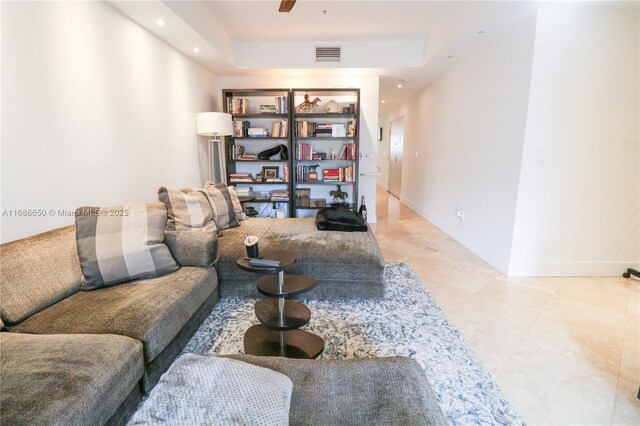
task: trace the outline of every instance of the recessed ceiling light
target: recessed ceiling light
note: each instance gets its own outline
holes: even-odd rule
[[[381,103],[385,103],[385,100],[381,100]]]
[[[161,19],[157,19],[156,21],[157,25],[163,27],[161,26],[165,26],[165,22]]]
[[[197,47],[194,47],[193,50],[195,53],[199,53],[200,51],[201,50]]]
[[[455,56],[449,55],[451,56],[447,56],[448,59],[450,59],[454,57]]]
[[[397,84],[397,88],[402,88],[402,84]]]
[[[486,32],[484,30],[480,30],[476,32],[479,34],[482,34]]]

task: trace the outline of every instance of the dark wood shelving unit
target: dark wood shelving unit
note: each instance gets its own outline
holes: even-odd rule
[[[358,205],[359,157],[360,150],[359,137],[361,123],[359,119],[360,115],[360,89],[340,88],[300,88],[291,90],[292,107],[291,132],[293,143],[293,147],[291,152],[292,164],[291,170],[292,196],[295,202],[296,188],[315,187],[320,188],[339,185],[348,186],[349,190],[348,204],[353,208]],[[327,137],[299,137],[296,133],[296,122],[302,120],[310,120],[317,119],[319,124],[346,124],[352,120],[356,125],[355,136]],[[318,176],[322,178],[322,169],[353,165],[354,169],[354,181],[346,182],[327,182],[319,181],[311,182],[297,182],[297,169],[299,165],[309,165],[319,164]],[[356,154],[354,159],[298,160],[297,155],[297,147],[298,143],[310,144],[319,151],[328,151],[333,148],[341,148],[344,143],[354,143],[356,148]],[[321,100],[317,109],[322,110],[323,105],[332,100],[336,100],[343,107],[354,104],[354,111],[349,113],[328,113],[315,111],[306,113],[297,112],[296,107],[303,98],[306,93],[312,99],[318,96]],[[325,198],[327,207],[333,202],[326,189],[315,190],[311,188],[311,199]],[[293,205],[294,214],[298,217],[298,211],[318,210],[320,207],[304,207]],[[316,191],[320,195],[314,195]]]
[[[316,186],[318,190],[312,190],[311,198],[324,198],[329,206],[333,201],[328,194],[327,186],[344,185],[349,188],[348,204],[353,208],[358,204],[359,164],[360,102],[360,89],[331,88],[271,89],[226,89],[222,91],[224,111],[229,113],[228,98],[242,98],[249,99],[249,113],[232,114],[233,120],[244,121],[259,120],[254,127],[266,127],[269,132],[273,122],[286,119],[288,128],[286,137],[241,137],[231,136],[225,137],[225,146],[236,145],[244,145],[246,152],[258,153],[270,147],[281,144],[286,145],[289,152],[287,160],[247,160],[231,159],[225,149],[227,177],[230,173],[251,173],[255,176],[260,164],[279,166],[280,177],[284,172],[284,166],[288,166],[289,173],[288,178],[289,182],[228,182],[233,186],[274,186],[279,189],[286,185],[289,191],[289,201],[277,201],[254,199],[250,203],[271,203],[288,204],[288,217],[297,217],[297,210],[318,210],[320,207],[297,207],[295,201],[295,189],[307,186]],[[352,120],[356,125],[355,136],[333,137],[296,137],[296,122],[300,120],[316,120],[321,124],[346,124]],[[322,177],[322,169],[353,166],[354,182],[296,182],[297,165],[319,165],[319,176]],[[356,148],[356,157],[352,159],[297,160],[297,143],[317,144],[318,151],[340,150],[344,144],[353,143]],[[274,97],[287,96],[286,113],[261,113],[255,111],[263,104],[274,104]],[[296,113],[296,107],[307,92],[313,100],[316,96],[322,99],[316,111],[305,113]],[[337,100],[342,107],[354,104],[354,113],[324,113],[321,107],[331,100]],[[314,196],[313,192],[318,192],[319,196]]]
[[[222,91],[224,111],[230,113],[228,101],[231,98],[244,98],[249,100],[249,113],[232,114],[233,121],[257,121],[253,127],[265,127],[270,133],[273,123],[286,120],[287,136],[283,137],[238,137],[234,135],[225,137],[225,146],[236,145],[244,145],[246,152],[258,154],[271,146],[285,145],[291,154],[292,148],[291,123],[291,90],[284,88],[267,89],[226,89]],[[260,164],[278,166],[280,177],[284,176],[286,165],[289,170],[288,174],[289,182],[228,182],[233,186],[272,186],[276,189],[282,189],[285,185],[289,191],[289,199],[285,201],[278,201],[254,199],[248,203],[263,204],[273,203],[286,205],[286,212],[288,217],[293,217],[292,202],[293,193],[291,179],[292,160],[290,153],[288,159],[282,160],[242,160],[229,158],[228,150],[225,150],[227,176],[231,173],[251,173],[254,177],[259,171]],[[287,96],[286,103],[281,105],[286,108],[286,112],[268,113],[253,112],[260,109],[260,105],[276,104],[275,97]]]

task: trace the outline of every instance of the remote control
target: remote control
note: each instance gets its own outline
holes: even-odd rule
[[[249,262],[252,266],[261,267],[278,267],[282,266],[281,262],[276,260],[260,259],[250,259]]]

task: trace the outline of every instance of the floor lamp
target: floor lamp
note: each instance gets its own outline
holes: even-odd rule
[[[216,181],[227,183],[225,160],[225,152],[224,143],[220,141],[219,137],[231,135],[233,131],[232,117],[230,114],[218,112],[205,112],[196,114],[196,131],[199,136],[208,136],[213,138],[209,140],[208,147],[208,170],[210,179],[215,182]],[[217,169],[214,158],[214,142],[217,147]],[[214,174],[216,171],[220,172],[219,181]]]

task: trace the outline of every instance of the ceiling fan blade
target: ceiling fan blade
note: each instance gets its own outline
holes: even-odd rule
[[[296,2],[296,0],[282,0],[279,7],[279,12],[290,12],[294,6]]]

